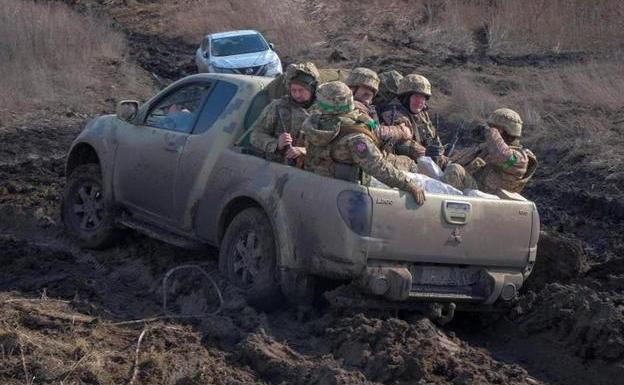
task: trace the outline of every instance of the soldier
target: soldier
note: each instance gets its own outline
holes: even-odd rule
[[[337,80],[320,85],[316,93],[317,105],[320,113],[311,115],[304,123],[304,131],[307,153],[305,165],[306,170],[312,171],[321,175],[367,184],[367,179],[363,173],[373,176],[390,187],[397,187],[410,193],[418,204],[423,205],[425,198],[424,190],[416,185],[407,175],[385,160],[381,152],[376,145],[377,138],[371,131],[371,121],[368,115],[354,109],[353,95],[347,85]]]
[[[379,114],[386,106],[389,103],[398,96],[398,85],[403,76],[401,73],[395,70],[389,70],[379,74],[379,88],[378,92],[373,101],[378,110]]]
[[[425,102],[431,97],[431,86],[429,81],[423,76],[415,74],[410,74],[401,79],[398,86],[398,97],[388,104],[382,112],[382,121],[388,125],[406,124],[411,129],[411,139],[395,142],[391,149],[397,154],[406,155],[415,160],[422,156],[431,156],[443,170],[448,160],[444,155],[444,148],[433,124],[428,114],[428,107]]]
[[[273,161],[284,162],[297,159],[302,160],[305,155],[304,142],[300,135],[301,127],[304,121],[309,115],[308,109],[313,103],[319,75],[317,68],[313,63],[305,63],[301,64],[292,64],[287,67],[285,78],[285,84],[288,91],[287,95],[273,101],[267,105],[251,128],[250,143],[256,148],[264,152],[265,158]]]
[[[522,120],[518,113],[508,108],[501,108],[496,110],[489,116],[484,133],[486,141],[474,150],[461,156],[444,171],[443,181],[461,190],[468,188],[477,189],[504,197],[501,193],[502,189],[512,192],[521,192],[524,187],[536,170],[538,162],[534,154],[529,150],[522,147],[519,142],[522,132]]]
[[[380,150],[384,147],[386,143],[397,141],[406,140],[411,137],[411,131],[404,123],[394,126],[388,126],[379,124],[379,120],[375,106],[371,104],[378,91],[380,82],[379,78],[375,72],[367,68],[360,67],[352,70],[346,82],[353,94],[354,102],[354,107],[361,112],[368,115],[370,119],[375,121],[375,126],[373,130],[377,137]],[[406,171],[415,172],[417,167],[414,161],[405,156],[388,153],[383,155],[394,165],[400,169]]]
[[[380,82],[379,78],[375,72],[367,68],[360,67],[353,70],[347,79],[346,83],[350,88],[353,93],[354,103],[354,107],[358,110],[366,114],[376,122],[377,126],[375,132],[379,139],[383,142],[391,140],[405,140],[410,138],[411,132],[405,123],[401,123],[395,126],[381,125],[375,107],[372,102],[378,92]]]

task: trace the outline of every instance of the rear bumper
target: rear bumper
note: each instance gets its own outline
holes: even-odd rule
[[[419,265],[406,266],[392,266],[367,267],[359,282],[361,287],[370,294],[381,297],[391,301],[404,301],[409,300],[451,302],[473,302],[487,305],[492,304],[500,299],[504,301],[513,300],[523,283],[524,277],[521,271],[513,271],[474,267],[432,266]]]

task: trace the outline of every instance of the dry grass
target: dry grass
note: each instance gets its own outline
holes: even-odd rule
[[[573,65],[561,68],[534,70],[519,70],[504,77],[509,87],[501,87],[501,82],[490,82],[491,78],[461,70],[453,73],[451,94],[447,101],[440,105],[440,111],[452,121],[483,121],[490,112],[499,107],[508,107],[519,111],[525,122],[525,144],[542,154],[554,150],[566,159],[583,159],[591,165],[613,172],[624,158],[624,141],[621,128],[624,121],[624,75],[621,62],[604,62]]]
[[[0,95],[0,101],[4,107],[25,105],[56,100],[63,98],[79,98],[85,87],[93,84],[94,78],[91,70],[95,60],[120,60],[125,47],[122,35],[113,31],[105,24],[91,17],[80,15],[61,3],[53,2],[38,2],[19,0],[3,0],[0,10]]]
[[[310,46],[318,39],[318,34],[305,14],[305,0],[257,0],[253,1],[239,0],[190,0],[174,15],[173,20],[177,33],[188,41],[199,42],[205,34],[240,29],[254,29],[263,33],[268,40],[275,43],[277,49],[282,55],[293,57]]]
[[[429,50],[443,48],[457,52],[472,53],[478,48],[475,39],[476,31],[484,27],[489,31],[481,38],[488,48],[488,53],[501,54],[557,53],[567,51],[605,51],[621,47],[624,40],[624,2],[617,0],[599,0],[595,1],[575,0],[528,0],[524,1],[508,0],[410,0],[369,0],[361,2],[357,12],[365,15],[365,25],[376,25],[381,33],[388,31],[408,37],[413,44]],[[347,3],[342,11],[350,8]]]

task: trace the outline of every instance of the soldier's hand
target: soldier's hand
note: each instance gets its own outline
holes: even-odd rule
[[[443,170],[445,169],[449,162],[450,161],[448,157],[444,155],[440,155],[437,160],[437,163],[439,167]]]
[[[295,159],[301,156],[305,156],[306,155],[306,151],[305,147],[291,147],[287,150],[286,155],[287,159]]]
[[[281,150],[288,146],[291,146],[293,141],[291,135],[288,133],[282,133],[278,138],[278,149]]]
[[[413,140],[408,140],[405,145],[407,150],[407,155],[413,159],[416,159],[420,157],[425,156],[426,150],[426,148],[415,141]]]
[[[410,188],[410,192],[418,205],[423,205],[426,199],[424,189],[423,189],[418,186],[414,184],[412,184]]]
[[[398,125],[402,135],[402,139],[407,140],[412,139],[412,132],[409,126],[404,122],[400,122]]]

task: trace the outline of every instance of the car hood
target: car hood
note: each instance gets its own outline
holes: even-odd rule
[[[275,52],[271,50],[264,51],[244,54],[220,57],[212,57],[211,62],[214,66],[224,68],[238,68],[258,66],[267,64],[275,60],[277,56]]]

